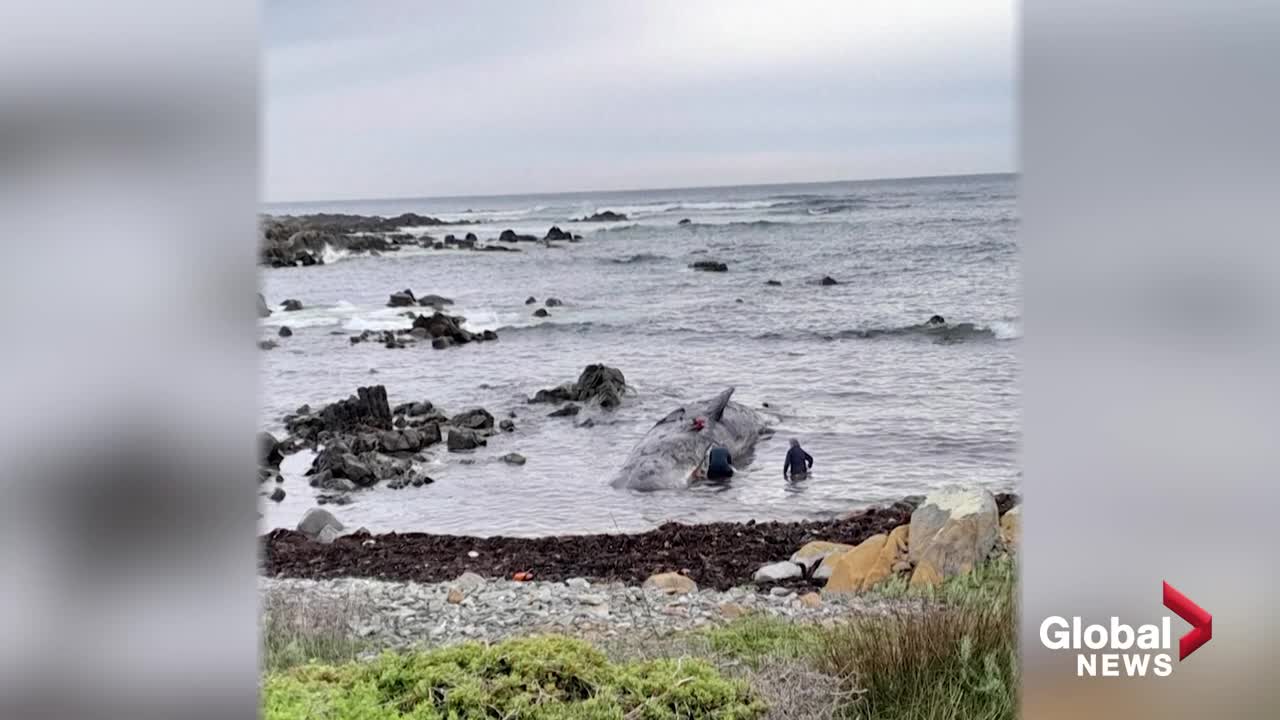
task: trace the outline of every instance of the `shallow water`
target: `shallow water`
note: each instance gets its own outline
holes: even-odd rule
[[[279,432],[282,416],[305,402],[315,407],[350,395],[361,385],[384,384],[393,404],[426,398],[450,412],[479,405],[502,417],[514,410],[518,431],[490,438],[488,447],[467,456],[437,449],[427,471],[437,482],[423,488],[363,491],[334,512],[345,522],[378,530],[520,535],[644,529],[666,521],[817,518],[957,482],[1006,489],[1017,484],[1019,316],[1014,178],[1006,176],[516,197],[371,201],[267,207],[266,212],[420,213],[451,219],[486,219],[478,226],[416,229],[437,236],[472,231],[485,240],[508,228],[542,237],[553,223],[585,237],[556,250],[521,243],[521,254],[412,250],[380,257],[350,256],[319,267],[264,270],[262,291],[274,307],[287,298],[300,299],[307,309],[262,320],[264,338],[286,323],[295,333],[263,357],[263,427]],[[733,384],[736,400],[757,408],[769,402],[777,434],[757,447],[756,460],[726,489],[641,494],[611,489],[608,482],[624,456],[653,423],[684,402],[708,397]],[[363,329],[406,327],[409,322],[385,305],[389,293],[405,288],[452,297],[471,329],[497,329],[500,341],[437,351],[424,344],[395,351],[346,339]],[[587,412],[595,427],[576,427],[573,420],[544,417],[553,408],[524,402],[537,390],[571,380],[592,361],[620,367],[635,391],[616,412]],[[265,527],[292,526],[315,499],[303,476],[310,458],[302,453],[285,461],[287,499],[264,506]],[[794,486],[783,483],[781,465],[789,437],[798,437],[817,462],[808,480]],[[935,313],[972,326],[941,335],[909,330]],[[607,208],[630,215],[626,223],[569,223],[569,219]],[[545,320],[532,317],[529,296],[564,300]],[[725,261],[729,273],[704,273],[686,267],[700,258]],[[529,458],[523,467],[507,466],[496,458],[513,450]],[[841,284],[818,286],[824,274]]]

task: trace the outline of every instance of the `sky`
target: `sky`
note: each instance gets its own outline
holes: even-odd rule
[[[1015,171],[1015,31],[1013,2],[878,0],[756,2],[752,0],[476,2],[269,0],[264,9],[263,194],[267,202],[557,192],[825,181]]]

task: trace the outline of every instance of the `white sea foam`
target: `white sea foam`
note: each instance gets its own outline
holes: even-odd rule
[[[988,327],[997,339],[1007,340],[1008,339],[1017,339],[1022,337],[1022,329],[1020,321],[1008,320],[1002,320],[989,323]]]
[[[337,249],[326,243],[322,252],[322,259],[325,264],[330,264],[346,258],[350,256],[350,252],[345,249]]]

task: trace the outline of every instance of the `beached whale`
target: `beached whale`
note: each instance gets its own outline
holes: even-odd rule
[[[672,412],[651,428],[629,455],[611,483],[613,487],[645,491],[687,488],[693,480],[692,473],[703,461],[712,445],[722,445],[729,450],[735,466],[741,469],[750,463],[756,442],[767,430],[765,417],[738,403],[729,401],[735,389],[731,387],[712,398],[684,406]],[[695,422],[700,417],[705,423],[701,429],[697,429]]]

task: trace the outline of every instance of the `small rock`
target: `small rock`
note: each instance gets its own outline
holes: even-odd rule
[[[525,304],[528,305],[536,304],[538,302],[535,296],[530,296],[526,299]]]
[[[818,283],[823,286],[829,286],[836,285],[839,283],[837,281],[829,276],[824,276]]]
[[[453,587],[448,591],[447,600],[448,603],[456,605],[461,604],[465,597],[463,591],[457,587]]]
[[[559,299],[554,297],[549,297],[544,303],[546,307],[555,307],[562,306],[563,302]]]
[[[504,419],[499,423],[499,427],[502,431],[507,432],[512,432],[516,429],[513,421],[509,419]]]
[[[787,597],[795,593],[789,588],[780,586],[776,586],[770,589],[770,595],[774,597]]]
[[[468,557],[474,559],[479,557],[479,553],[476,551],[472,550],[467,553]]]
[[[727,272],[728,268],[727,264],[718,261],[706,260],[701,261],[697,261],[689,265],[690,268],[697,270],[711,272]]]
[[[585,590],[589,589],[591,585],[589,581],[584,578],[572,578],[565,581],[565,585],[571,589],[578,590]]]
[[[581,406],[571,403],[548,414],[548,417],[568,417],[575,416],[581,411]]]
[[[275,502],[281,502],[286,496],[286,492],[282,489],[284,488],[276,487],[269,499]]]
[[[526,462],[526,458],[522,454],[511,452],[499,458],[504,462],[511,465],[523,466]]]
[[[781,286],[782,284],[780,281],[772,279],[766,281],[766,285],[771,286]]]
[[[293,331],[287,326],[282,326],[279,328],[278,335],[281,337],[290,337],[293,335]]]
[[[549,312],[544,308],[539,308],[533,312],[533,316],[541,318],[549,317]]]
[[[299,300],[293,299],[287,299],[281,304],[285,312],[294,312],[303,310],[303,305]]]
[[[258,342],[258,347],[263,350],[270,350],[276,348],[278,344],[274,340],[266,339]]]
[[[474,592],[482,588],[486,585],[485,579],[479,575],[471,572],[465,572],[454,581],[454,586],[466,592]]]
[[[799,601],[803,607],[810,609],[815,609],[821,606],[822,602],[821,597],[817,592],[810,592],[800,596]]]
[[[719,611],[723,617],[730,620],[739,618],[751,614],[748,609],[736,603],[727,602],[719,605]]]

